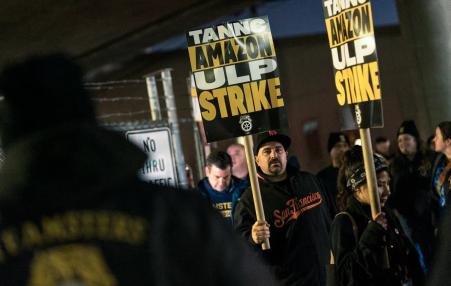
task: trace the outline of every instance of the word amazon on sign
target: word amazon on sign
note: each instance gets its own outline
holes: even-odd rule
[[[379,127],[383,126],[380,82],[372,15],[371,4],[369,0],[323,0],[323,7],[328,38],[332,56],[337,101],[340,108],[342,127],[348,129]]]
[[[256,17],[191,31],[187,32],[188,51],[201,113],[207,139],[209,142],[262,132],[283,127],[282,120],[285,116],[284,108],[285,102],[280,90],[280,82],[278,66],[272,37],[267,17]]]

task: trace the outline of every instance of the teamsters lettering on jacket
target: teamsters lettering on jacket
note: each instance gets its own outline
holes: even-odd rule
[[[148,223],[142,218],[119,212],[83,210],[81,211],[71,211],[58,215],[43,217],[38,223],[31,221],[26,221],[18,227],[10,227],[5,229],[0,232],[0,263],[4,262],[7,255],[11,257],[16,257],[24,251],[30,251],[36,248],[46,247],[50,244],[65,242],[73,242],[80,239],[96,239],[104,241],[112,241],[128,243],[134,245],[138,245],[143,243],[147,240]]]

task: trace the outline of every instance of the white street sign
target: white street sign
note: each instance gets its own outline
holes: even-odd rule
[[[158,128],[154,129],[150,129],[131,131],[125,133],[128,141],[136,145],[148,155],[148,158],[143,167],[139,171],[140,178],[147,182],[163,185],[177,186],[177,174],[175,166],[175,160],[172,145],[172,140],[169,128]]]

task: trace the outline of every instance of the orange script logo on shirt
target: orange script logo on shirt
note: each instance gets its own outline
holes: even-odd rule
[[[292,220],[296,220],[301,214],[321,204],[322,202],[322,198],[320,193],[316,192],[308,195],[299,199],[295,198],[288,200],[286,203],[287,208],[280,210],[276,210],[272,213],[275,217],[274,225],[279,228],[283,227],[286,223]]]

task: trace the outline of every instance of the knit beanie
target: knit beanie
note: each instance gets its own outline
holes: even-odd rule
[[[419,141],[420,135],[419,137],[419,133],[414,121],[412,120],[405,120],[407,121],[403,121],[397,132],[397,137],[399,137],[399,135],[406,134],[408,134],[416,138],[417,141]]]
[[[350,144],[348,137],[343,133],[339,132],[333,132],[329,134],[329,135],[327,147],[328,152],[332,151],[331,150],[335,145],[336,144],[340,142],[344,143]]]

